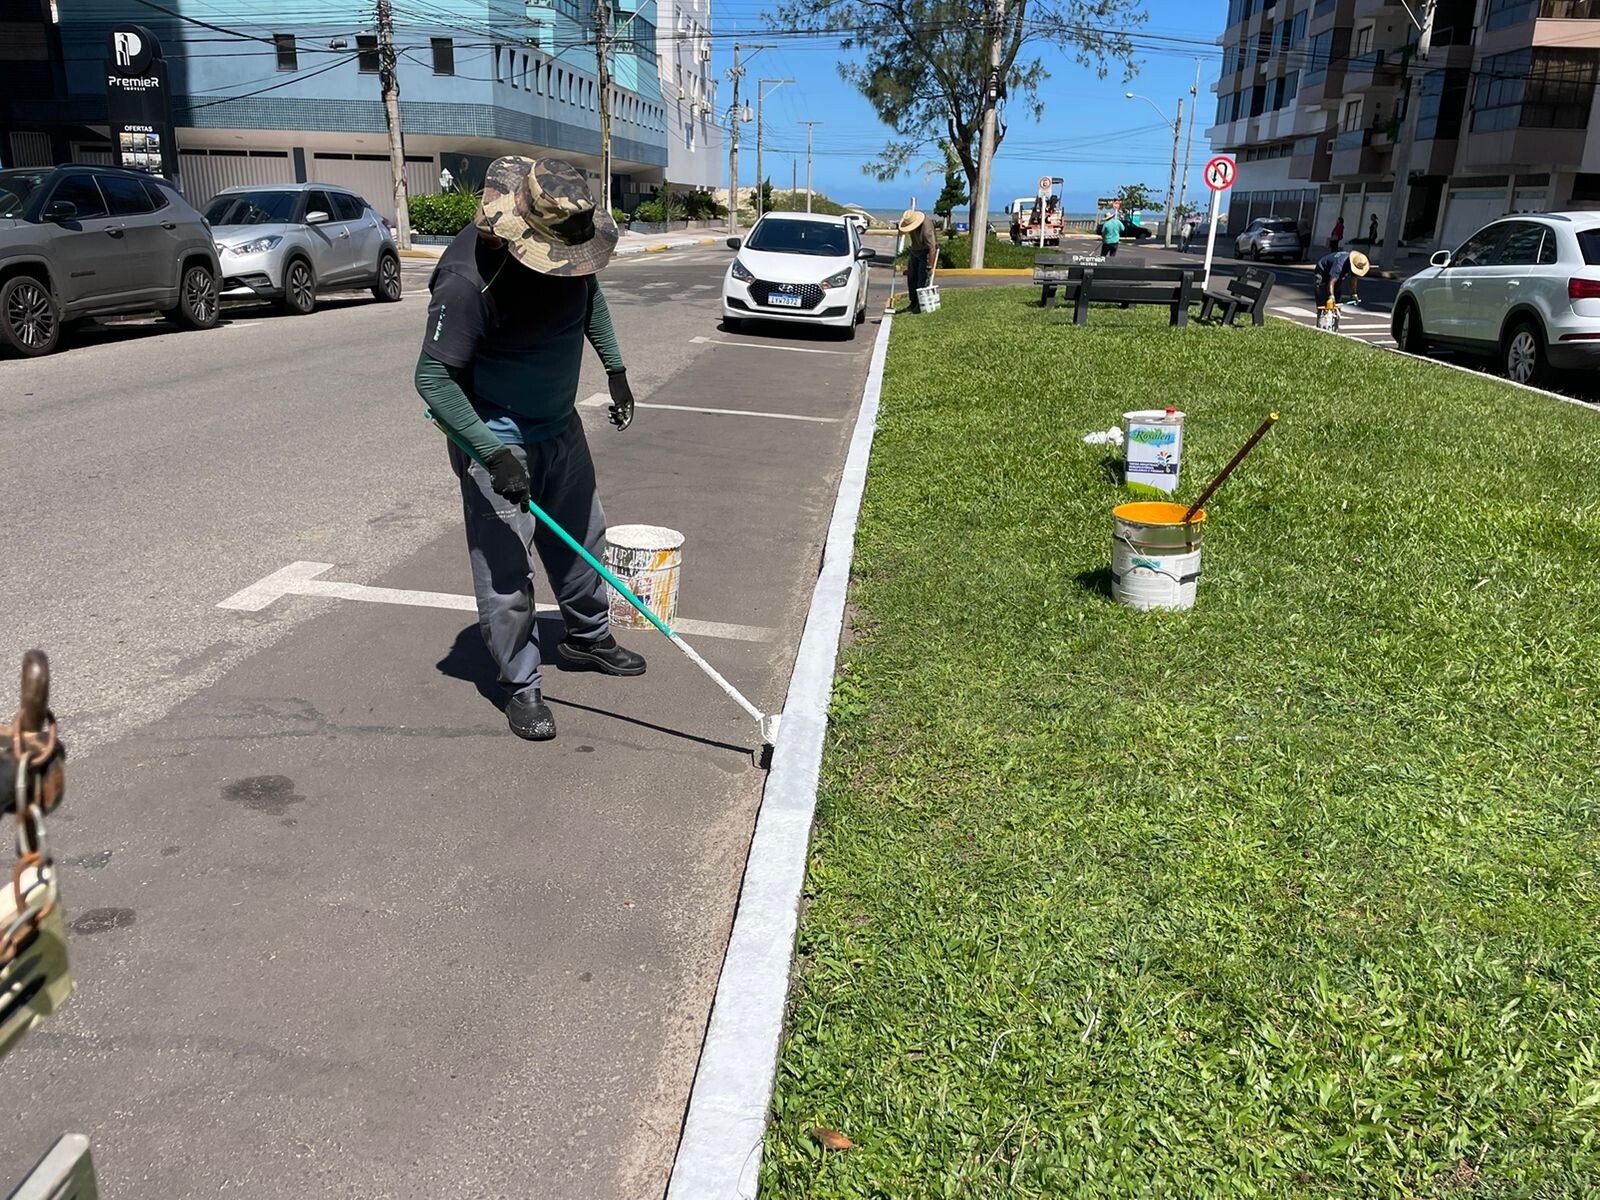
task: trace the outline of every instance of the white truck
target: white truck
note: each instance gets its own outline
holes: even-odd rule
[[[1039,244],[1041,215],[1036,211],[1039,207],[1039,196],[1016,197],[1007,207],[1006,211],[1010,218],[1010,238],[1014,244]],[[1059,203],[1053,203],[1047,198],[1042,216],[1044,224],[1044,245],[1059,245],[1062,234],[1063,218]]]

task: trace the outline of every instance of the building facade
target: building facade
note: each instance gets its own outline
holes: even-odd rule
[[[712,69],[711,18],[710,0],[658,0],[659,15],[657,48],[660,74],[660,87],[669,115],[669,128],[667,177],[673,184],[715,189],[723,177],[724,144],[721,129],[716,120],[716,84]]]
[[[1227,198],[1230,229],[1236,232],[1256,216],[1275,215],[1296,218],[1314,246],[1321,246],[1342,216],[1346,242],[1366,243],[1375,223],[1381,240],[1397,195],[1405,202],[1401,240],[1408,251],[1456,246],[1482,224],[1511,211],[1600,207],[1600,122],[1593,121],[1600,50],[1600,0],[1438,0],[1429,55],[1416,57],[1417,28],[1401,0],[1230,0],[1211,143],[1238,159],[1238,177]],[[1396,184],[1396,149],[1416,119],[1405,186]]]
[[[104,65],[109,30],[119,23],[136,22],[159,36],[166,57],[178,144],[179,186],[198,205],[229,184],[317,181],[354,187],[391,220],[394,213],[373,7],[366,3],[307,4],[277,0],[245,6],[222,0],[169,0],[158,8],[129,0],[75,0],[56,8],[45,0],[46,46],[60,46],[59,94],[19,94],[0,80],[0,155],[9,166],[63,161],[109,162]],[[491,159],[504,154],[560,155],[597,177],[600,163],[599,102],[591,0],[426,0],[393,0],[394,27],[408,186],[414,194],[440,191],[443,181],[476,187]],[[671,115],[661,93],[653,0],[613,0],[611,72],[613,204],[626,206],[665,180]]]

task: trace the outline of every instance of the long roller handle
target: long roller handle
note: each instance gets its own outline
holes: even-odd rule
[[[1235,469],[1249,452],[1279,419],[1278,412],[1271,412],[1267,418],[1249,438],[1224,468],[1211,481],[1198,498],[1190,505],[1183,518],[1184,522],[1190,521],[1210,497]]]
[[[658,630],[671,641],[704,672],[718,684],[721,689],[766,730],[768,717],[745,697],[660,618],[624,583],[546,513],[531,498],[525,503],[528,511],[574,551]],[[436,418],[430,409],[425,411],[428,419],[464,453],[487,470],[482,458],[452,430]]]

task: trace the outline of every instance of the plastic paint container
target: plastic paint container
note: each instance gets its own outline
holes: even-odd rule
[[[609,527],[606,536],[607,543],[602,561],[653,612],[670,627],[675,622],[684,535],[668,528],[650,525],[621,525]],[[613,625],[626,629],[649,629],[653,626],[607,583],[610,621]]]
[[[1184,522],[1185,504],[1152,501],[1121,504],[1113,510],[1112,583],[1113,597],[1121,604],[1138,609],[1188,609],[1194,605],[1200,569],[1205,511],[1197,512],[1191,521]]]
[[[1184,413],[1173,409],[1159,410],[1137,410],[1124,413],[1125,453],[1125,479],[1127,483],[1139,483],[1171,493],[1178,488],[1183,435]]]

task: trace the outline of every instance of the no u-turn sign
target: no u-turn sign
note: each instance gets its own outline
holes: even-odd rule
[[[1203,177],[1208,187],[1215,191],[1225,190],[1232,185],[1236,174],[1236,164],[1234,159],[1225,155],[1218,155],[1211,158],[1206,164],[1203,171]]]

